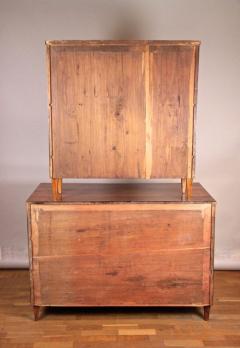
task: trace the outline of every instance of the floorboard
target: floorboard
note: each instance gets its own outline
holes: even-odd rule
[[[240,347],[240,271],[216,271],[214,278],[215,291],[214,304],[211,309],[209,322],[205,322],[202,318],[201,309],[193,308],[150,308],[146,309],[140,308],[129,309],[113,308],[50,308],[41,313],[41,320],[33,322],[33,313],[29,301],[29,275],[27,270],[0,270],[0,348],[89,348],[113,348],[154,348],[169,347],[173,348],[186,347],[228,347]]]

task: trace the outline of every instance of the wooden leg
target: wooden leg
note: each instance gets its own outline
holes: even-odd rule
[[[40,308],[42,307],[38,306],[33,306],[34,319],[36,322],[39,318]]]
[[[210,305],[208,306],[204,306],[204,320],[207,321],[209,320],[210,310]]]
[[[62,178],[53,178],[52,181],[52,188],[53,200],[58,201],[60,201],[62,198]]]
[[[191,198],[192,194],[192,178],[187,178],[186,181],[186,194],[188,199]]]
[[[190,199],[192,195],[192,180],[193,182],[192,178],[183,178],[181,179],[181,183],[182,197],[185,198]]]
[[[182,196],[185,196],[186,192],[187,183],[187,179],[186,178],[182,178],[181,180],[181,184]]]

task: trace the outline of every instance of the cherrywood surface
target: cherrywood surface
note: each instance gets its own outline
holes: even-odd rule
[[[64,183],[63,186],[62,201],[56,203],[59,204],[63,203],[96,202],[131,202],[135,203],[140,202],[157,202],[188,203],[194,203],[215,202],[209,193],[198,183],[194,183],[193,186],[192,196],[187,199],[182,195],[180,183],[132,183],[126,184],[122,183],[117,184],[89,183],[91,184],[73,183]],[[41,183],[30,196],[27,201],[34,203],[53,203],[53,200],[51,188],[51,184],[47,183]]]
[[[38,322],[33,322],[33,315],[32,306],[29,300],[29,270],[0,270],[0,348],[116,348],[144,348],[149,347],[153,348],[178,347],[226,347],[231,348],[240,346],[240,271],[215,271],[214,284],[215,292],[214,303],[211,309],[210,321],[206,322],[202,320],[202,308],[187,308],[178,307],[170,308],[86,308],[54,307],[41,309]]]
[[[49,87],[50,163],[50,177],[55,178],[153,178],[159,177],[174,178],[178,177],[191,178],[194,174],[194,117],[198,64],[198,41],[49,41],[47,47]]]
[[[172,306],[203,306],[209,304],[209,261],[210,249],[165,250],[158,253],[146,250],[146,253],[135,252],[128,247],[125,252],[117,253],[115,248],[115,254],[111,253],[107,254],[99,252],[76,256],[37,257],[33,259],[34,295],[34,304],[44,306]],[[195,262],[188,266],[193,258]]]
[[[102,178],[145,177],[145,111],[143,54],[140,48],[133,46],[96,46],[86,47],[78,46],[55,46],[51,48],[51,95],[52,131],[53,177],[98,177]]]
[[[192,168],[192,145],[193,117],[195,58],[195,46],[185,45],[177,46],[151,45],[150,48],[151,90],[152,106],[152,170],[151,177],[155,178],[164,177],[191,177],[192,173],[188,171],[188,167]]]
[[[200,249],[209,249],[211,236],[211,204],[199,204],[180,206],[172,205],[132,205],[130,210],[127,204],[111,205],[60,205],[62,206],[31,204],[31,211],[32,229],[31,236],[33,243],[33,257],[46,256],[51,256],[97,255],[100,259],[104,254],[119,257],[131,257],[132,253],[153,254],[177,250]]]
[[[31,204],[29,214],[30,224],[29,235],[31,247],[32,265],[31,263],[33,304],[44,306],[52,305],[73,306],[124,306],[129,305],[136,306],[140,305],[147,306],[172,305],[202,306],[211,304],[210,292],[211,248],[210,250],[212,214],[211,203],[191,204],[171,203],[167,204],[125,203],[71,204]]]

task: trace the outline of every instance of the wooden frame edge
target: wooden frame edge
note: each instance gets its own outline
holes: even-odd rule
[[[196,125],[197,109],[197,105],[198,87],[198,83],[199,63],[199,58],[200,46],[199,44],[196,48],[195,46],[195,62],[194,81],[194,88],[193,107],[193,133],[192,152],[192,177],[193,179],[195,175],[196,157]]]
[[[49,141],[49,175],[51,179],[53,176],[53,145],[52,126],[52,102],[51,83],[51,49],[50,45],[46,43],[46,59],[47,71],[48,91],[48,123],[49,129],[48,133]]]
[[[210,305],[214,304],[213,303],[214,287],[214,255],[215,237],[215,225],[216,207],[216,202],[212,202],[211,207],[211,231],[210,250],[210,268],[209,291]]]
[[[198,40],[131,40],[133,39],[127,40],[96,40],[92,39],[94,40],[46,40],[45,43],[48,46],[63,46],[84,45],[100,45],[98,46],[105,45],[134,45],[132,44],[141,45],[146,45],[144,44],[153,45],[184,45],[199,46],[202,42]]]
[[[145,148],[145,176],[146,180],[151,178],[152,168],[152,109],[151,94],[150,90],[151,84],[151,79],[150,62],[151,56],[149,48],[149,44],[145,45],[143,60],[144,58],[144,71],[145,79],[144,83],[145,87],[145,141],[146,139]]]
[[[32,236],[31,219],[31,204],[30,202],[26,202],[27,221],[27,225],[28,245],[28,252],[29,266],[30,284],[30,301],[33,306],[34,304],[34,290],[33,271],[33,266],[32,262],[33,258]]]

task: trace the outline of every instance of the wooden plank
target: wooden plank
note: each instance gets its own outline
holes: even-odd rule
[[[46,44],[46,55],[47,69],[48,89],[48,117],[49,137],[49,175],[51,179],[53,176],[53,151],[52,147],[53,143],[52,132],[52,102],[51,83],[51,48],[50,46]]]
[[[52,46],[74,46],[78,45],[95,46],[97,45],[102,46],[108,46],[106,45],[115,46],[122,45],[127,46],[147,44],[155,45],[157,46],[159,45],[164,46],[171,45],[169,46],[176,45],[180,45],[178,46],[185,45],[183,46],[188,45],[199,46],[201,41],[197,40],[48,40],[50,41],[46,41],[47,45]]]
[[[146,169],[145,176],[147,179],[151,178],[152,162],[152,102],[150,94],[150,86],[152,82],[151,79],[150,71],[151,61],[150,63],[149,47],[150,46],[146,45],[145,50],[145,83],[146,105],[146,122],[145,120],[146,128],[146,152],[145,159],[146,163],[145,168]]]
[[[211,216],[212,220],[211,225],[211,236],[210,245],[211,249],[210,260],[210,281],[209,279],[210,285],[210,304],[213,304],[214,287],[214,255],[215,237],[215,221],[216,207],[216,203],[213,203],[212,205]]]
[[[188,129],[187,148],[188,152],[187,157],[187,176],[188,180],[192,178],[193,172],[193,149],[194,143],[193,139],[194,131],[194,112],[195,80],[195,76],[196,68],[195,64],[196,52],[196,47],[193,47],[192,51],[191,64],[189,68],[189,104],[188,125]],[[187,187],[188,196],[190,196],[192,192],[188,190],[188,188]]]
[[[145,178],[145,101],[144,72],[142,68],[144,64],[143,47],[101,46],[92,47],[84,46],[53,46],[51,48],[51,82],[52,104],[53,177],[72,178],[76,177],[121,178]]]
[[[122,255],[128,250],[131,254],[136,253],[149,254],[161,253],[167,250],[176,250],[205,249],[210,247],[211,225],[211,205],[172,205],[131,205],[131,210],[129,205],[66,205],[57,206],[49,205],[36,205],[31,205],[32,226],[33,256],[87,255],[96,253],[110,255]]]
[[[195,69],[194,76],[195,74],[194,87],[194,99],[193,118],[193,129],[192,138],[193,136],[192,145],[193,146],[192,153],[192,172],[191,177],[194,178],[195,174],[196,154],[196,127],[197,107],[197,103],[198,85],[198,81],[199,61],[199,53],[200,47],[201,46],[197,45],[195,47]]]
[[[192,113],[190,113],[190,108],[192,111],[193,105],[192,97],[194,90],[194,46],[155,46],[150,46],[150,54],[152,57],[151,73],[152,79],[151,93],[153,102],[152,141],[153,160],[152,173],[152,178],[165,177],[179,177],[184,178],[188,177],[190,152],[192,151],[192,140],[191,136],[192,122]]]
[[[27,219],[27,223],[28,241],[28,249],[29,263],[29,267],[30,285],[30,301],[33,305],[34,301],[34,293],[33,278],[32,269],[33,271],[32,260],[33,254],[32,235],[32,224],[31,209],[31,205],[30,203],[26,203]]]
[[[152,253],[143,255],[142,253],[130,253],[128,248],[124,254],[113,254],[107,255],[99,253],[77,256],[68,256],[45,258],[33,258],[34,268],[39,267],[39,279],[34,272],[35,282],[41,283],[41,295],[35,297],[36,305],[58,305],[107,306],[164,305],[205,304],[206,293],[209,297],[209,285],[203,288],[203,265],[209,262],[210,253],[208,249],[175,251],[167,250],[161,253]]]
[[[63,186],[62,203],[72,203],[74,202],[79,203],[84,202],[88,203],[93,202],[113,202],[117,203],[122,202],[134,203],[141,202],[174,203],[174,202],[182,204],[215,202],[214,200],[199,183],[194,183],[193,188],[192,197],[187,201],[182,199],[181,186],[177,183],[165,183],[157,184],[153,183],[149,184],[146,183],[142,184],[109,184],[101,184],[103,183],[94,184],[64,183]],[[52,203],[51,184],[41,183],[36,189],[29,198],[27,202],[46,203]]]

